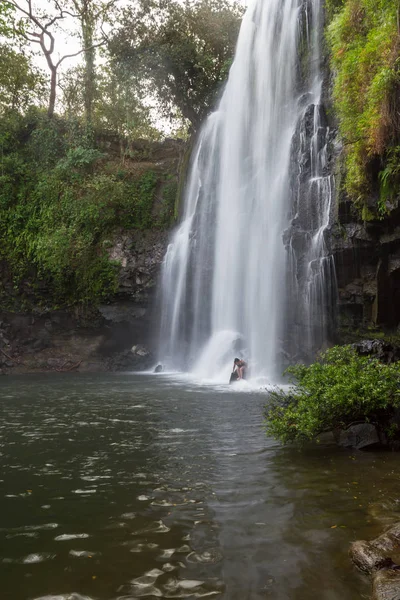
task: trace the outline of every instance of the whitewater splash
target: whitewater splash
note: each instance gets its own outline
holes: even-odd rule
[[[296,354],[302,345],[306,354],[326,335],[331,292],[327,293],[332,275],[332,262],[325,247],[324,232],[328,226],[332,195],[331,177],[326,172],[329,131],[324,124],[321,103],[322,77],[320,67],[321,0],[253,0],[244,16],[233,66],[218,110],[209,117],[202,130],[193,157],[186,191],[183,219],[168,248],[163,265],[161,289],[161,322],[159,359],[167,368],[200,373],[224,372],[235,356],[243,356],[250,361],[253,375],[275,380],[281,371],[283,354]]]

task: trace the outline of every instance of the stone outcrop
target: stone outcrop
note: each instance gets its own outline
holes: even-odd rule
[[[109,253],[110,259],[118,262],[121,266],[116,297],[125,299],[147,305],[153,296],[161,264],[167,247],[168,237],[168,232],[160,230],[137,231],[122,231],[116,232]],[[118,318],[115,310],[102,308],[102,313]],[[127,317],[126,312],[123,317]]]
[[[363,340],[353,345],[358,354],[362,356],[371,356],[379,360],[385,364],[390,364],[394,362],[398,362],[400,359],[400,347],[384,340],[371,339],[373,340]]]
[[[329,243],[334,256],[338,287],[338,312],[340,328],[345,331],[365,330],[377,328],[389,331],[396,331],[400,323],[400,210],[395,210],[382,221],[371,221],[363,222],[350,202],[339,194],[337,199],[338,203],[336,222],[329,235]]]
[[[400,556],[400,523],[398,523],[385,533],[374,540],[370,542],[362,541],[358,541],[351,544],[349,554],[354,564],[362,571],[372,576],[373,580],[373,593],[372,600],[400,600],[400,567],[396,562]]]

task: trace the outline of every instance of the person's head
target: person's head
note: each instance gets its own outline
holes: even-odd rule
[[[235,358],[234,360],[234,364],[236,365],[240,363],[241,362],[239,358]]]

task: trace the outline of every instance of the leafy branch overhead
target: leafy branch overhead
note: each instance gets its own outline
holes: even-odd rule
[[[122,24],[110,41],[110,50],[115,62],[137,73],[148,83],[149,90],[157,96],[166,116],[175,116],[176,108],[196,129],[215,103],[222,84],[226,79],[233,55],[243,10],[238,4],[232,4],[224,0],[212,0],[188,1],[183,4],[174,0],[167,0],[161,3],[143,1],[127,8],[123,12]]]

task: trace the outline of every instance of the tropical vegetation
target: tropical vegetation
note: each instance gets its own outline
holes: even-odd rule
[[[400,191],[400,125],[398,100],[400,87],[400,34],[399,3],[395,0],[327,0],[327,13],[330,20],[327,33],[334,79],[334,112],[338,119],[345,155],[344,189],[366,219],[382,218],[397,206],[397,201]]]
[[[299,364],[289,367],[286,372],[291,384],[289,389],[279,388],[272,392],[265,410],[266,418],[266,426],[268,433],[285,443],[314,440],[321,433],[346,427],[355,422],[366,422],[375,423],[391,439],[399,437],[400,429],[395,417],[400,407],[400,363],[384,364],[374,357],[360,356],[352,346],[336,346],[321,354],[315,363],[309,365]]]
[[[109,250],[115,231],[169,228],[176,212],[178,185],[176,167],[158,167],[151,158],[152,143],[171,137],[187,139],[190,130],[194,131],[208,112],[225,77],[233,52],[242,12],[239,7],[224,1],[204,0],[200,2],[169,0],[162,2],[138,0],[126,6],[111,0],[53,0],[40,4],[24,0],[3,0],[0,4],[0,234],[2,242],[0,248],[0,306],[15,309],[15,301],[28,297],[52,307],[97,302],[112,295],[116,289],[119,265],[111,261]],[[72,41],[71,48],[64,51],[66,35]],[[141,140],[141,150],[135,149],[135,140]]]

